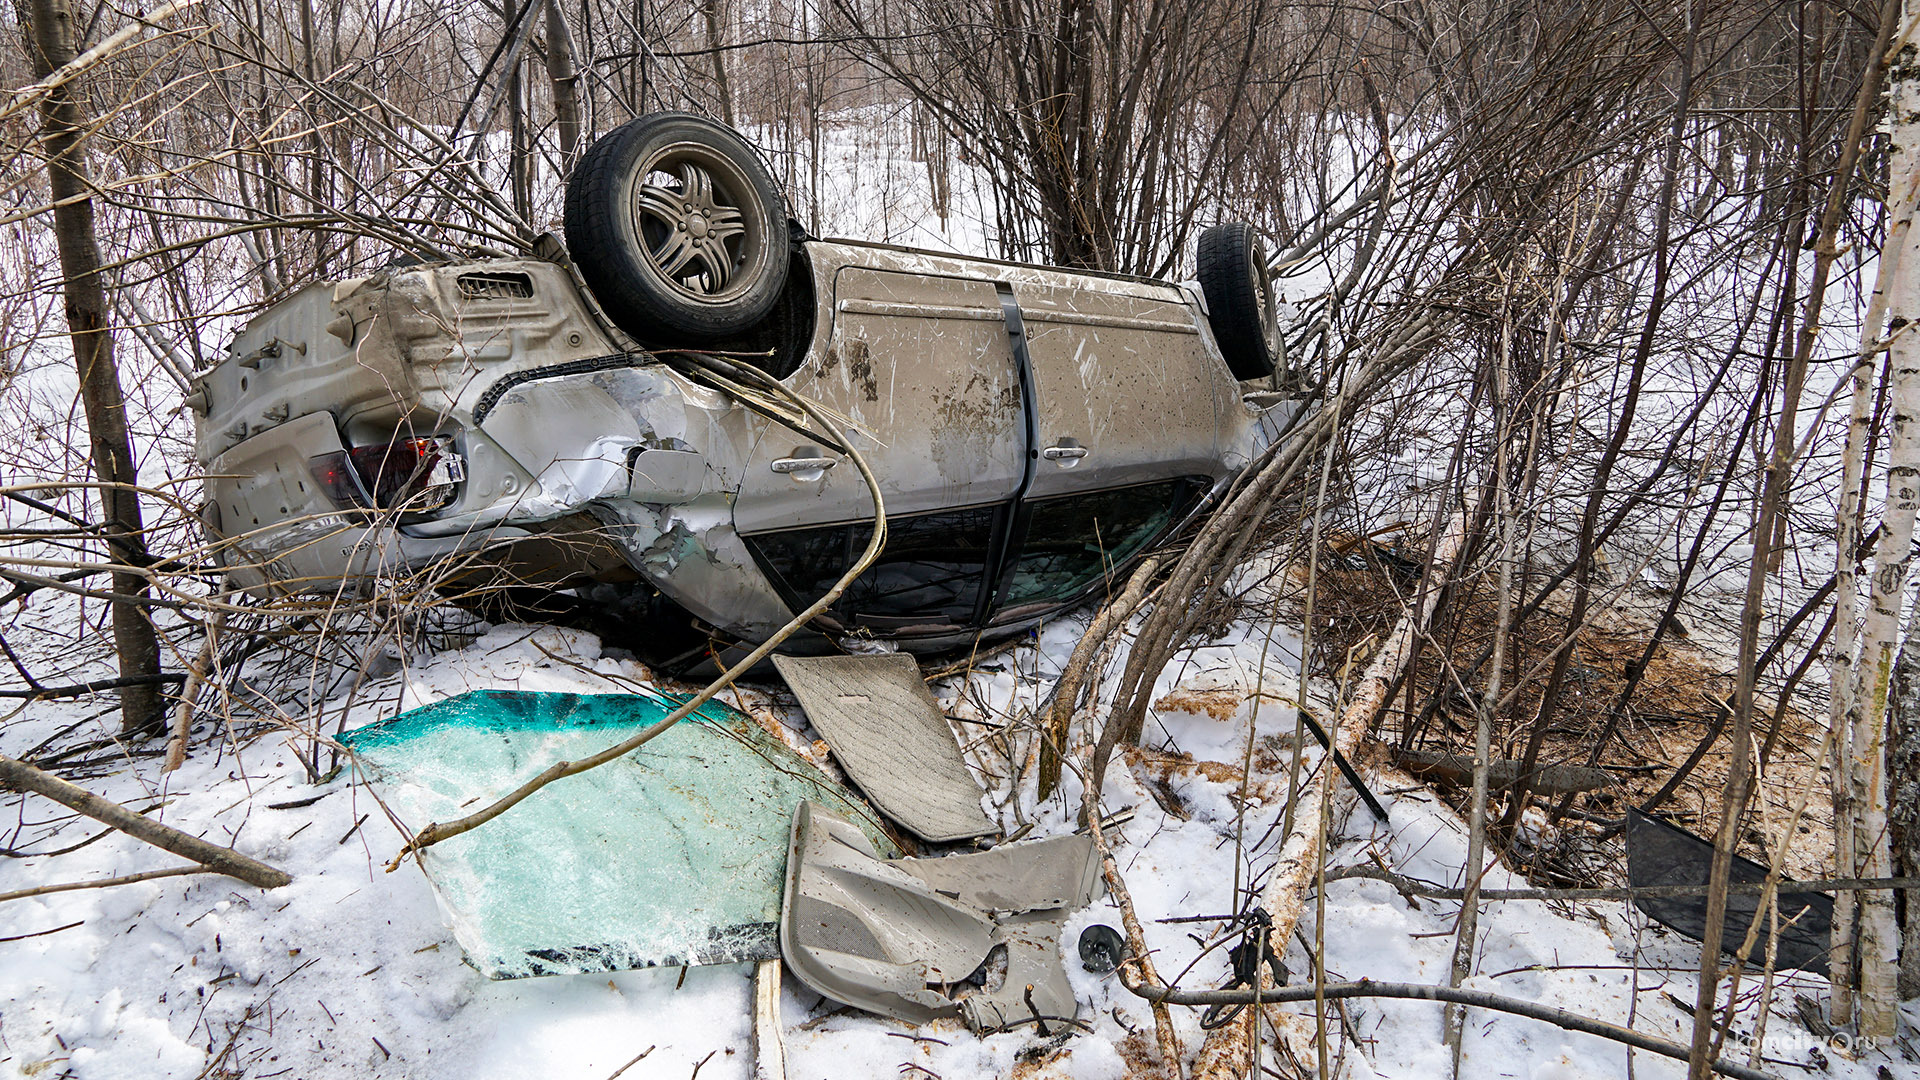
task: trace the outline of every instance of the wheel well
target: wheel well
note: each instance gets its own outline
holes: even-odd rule
[[[737,358],[783,381],[801,367],[810,349],[816,326],[817,304],[810,265],[802,243],[796,242],[791,245],[786,283],[770,314],[747,330],[721,339],[705,347],[716,350],[746,354]]]

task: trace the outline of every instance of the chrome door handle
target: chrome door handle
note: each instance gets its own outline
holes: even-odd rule
[[[1042,457],[1047,460],[1065,463],[1077,461],[1087,456],[1089,451],[1086,447],[1074,445],[1061,445],[1044,448],[1042,452]]]
[[[774,473],[789,474],[808,472],[822,472],[833,467],[838,463],[836,458],[829,457],[791,457],[773,460],[769,466]]]

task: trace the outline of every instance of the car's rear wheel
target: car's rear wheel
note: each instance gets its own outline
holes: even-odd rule
[[[601,305],[620,326],[647,343],[715,339],[747,330],[770,313],[787,277],[789,242],[782,197],[752,148],[732,130],[692,114],[662,113],[637,118],[601,138],[582,156],[567,184],[564,223],[570,254]]]
[[[1251,225],[1242,221],[1211,226],[1200,234],[1197,251],[1198,280],[1208,305],[1209,325],[1231,372],[1242,381],[1272,377],[1280,351],[1277,306],[1268,272],[1264,245]]]

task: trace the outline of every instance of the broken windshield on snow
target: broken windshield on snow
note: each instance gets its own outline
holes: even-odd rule
[[[892,848],[871,814],[749,717],[716,701],[626,756],[548,786],[493,822],[422,851],[420,859],[471,965],[492,978],[771,959],[779,956],[776,930],[790,817],[801,800],[825,803],[857,823],[881,848]],[[667,716],[680,702],[662,693],[579,695],[481,690],[422,707],[341,735],[386,805],[410,830],[455,819],[513,790],[556,762],[586,757]]]

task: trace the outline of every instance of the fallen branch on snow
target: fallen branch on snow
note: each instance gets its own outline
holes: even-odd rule
[[[1478,990],[1423,984],[1363,981],[1266,988],[1205,991],[1175,990],[1165,987],[1127,984],[1127,990],[1155,1004],[1194,1006],[1267,1004],[1355,998],[1396,998],[1448,1002],[1521,1016],[1553,1024],[1567,1030],[1596,1036],[1682,1061],[1689,1059],[1689,1049],[1679,1044],[1601,1020],[1538,1003]],[[1744,1080],[1779,1080],[1773,1074],[1717,1059],[1709,1063],[1714,1072]]]
[[[111,887],[160,878],[211,873],[216,871],[201,865],[194,865],[161,869],[96,880],[48,885],[0,893],[0,902],[41,895],[95,888]]]
[[[200,864],[213,871],[262,888],[277,888],[293,881],[289,874],[223,847],[152,820],[45,771],[0,754],[0,787],[40,794],[129,835]]]
[[[1710,885],[1678,885],[1577,888],[1478,889],[1475,894],[1483,900],[1622,900],[1703,896],[1709,893]],[[1370,866],[1354,866],[1327,871],[1324,880],[1365,879],[1384,881],[1402,893],[1429,899],[1464,900],[1465,890],[1422,881]],[[1847,891],[1920,889],[1920,877],[1895,877],[1887,878],[1840,878],[1777,882],[1770,891],[1783,895]],[[1765,882],[1729,882],[1725,891],[1730,895],[1756,895],[1769,888]]]

